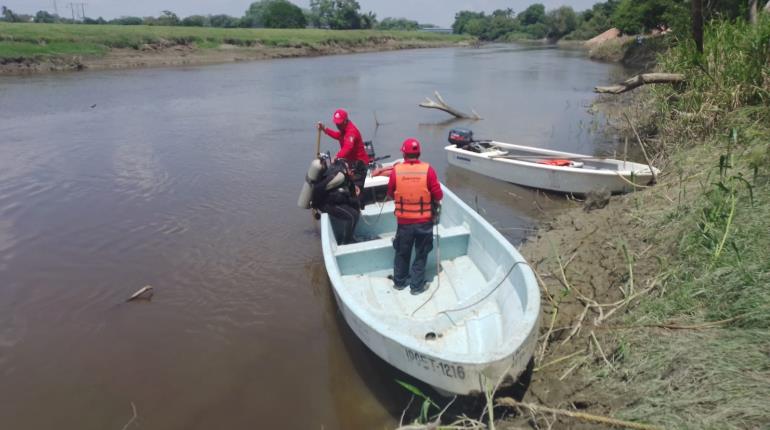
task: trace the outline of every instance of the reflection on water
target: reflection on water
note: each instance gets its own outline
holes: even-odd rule
[[[443,149],[450,127],[473,127],[477,137],[587,153],[611,151],[616,142],[596,132],[598,119],[588,114],[592,86],[607,80],[614,66],[588,62],[580,52],[523,48],[508,45],[471,49],[439,49],[272,61],[183,69],[162,69],[0,78],[0,363],[0,428],[120,429],[131,416],[131,402],[137,406],[139,426],[167,429],[248,428],[390,428],[396,423],[409,395],[393,381],[408,378],[372,355],[339,317],[321,257],[318,229],[308,212],[296,209],[296,195],[315,147],[314,121],[327,120],[335,108],[346,106],[366,137],[374,137],[379,154],[397,156],[401,141],[409,135],[423,140],[424,158],[435,166],[441,180],[500,229],[516,245],[526,237],[546,211],[566,206],[564,200],[447,166]],[[441,112],[417,108],[415,104],[436,90],[461,110],[477,109],[484,121],[451,121]],[[148,283],[156,288],[152,302],[123,303],[135,290]],[[374,111],[380,124],[375,137]],[[322,149],[335,149],[327,138]]]

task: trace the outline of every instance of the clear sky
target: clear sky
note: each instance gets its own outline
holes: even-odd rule
[[[157,16],[164,9],[170,10],[182,17],[195,14],[211,14],[224,13],[240,18],[253,0],[0,0],[0,5],[4,5],[19,13],[33,13],[39,10],[54,11],[54,2],[58,4],[59,15],[70,16],[69,4],[84,2],[87,16],[94,18],[100,16],[108,19],[126,15],[137,16]],[[374,11],[379,19],[387,17],[404,17],[424,23],[431,23],[441,26],[449,26],[453,21],[455,12],[462,10],[489,11],[502,8],[511,8],[518,13],[537,0],[359,0],[363,11]],[[568,5],[579,11],[590,7],[596,0],[538,0],[548,9]],[[309,0],[290,0],[302,7],[309,6]]]

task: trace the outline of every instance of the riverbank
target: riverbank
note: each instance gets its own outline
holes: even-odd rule
[[[770,398],[770,290],[770,262],[765,255],[770,243],[770,123],[770,21],[766,17],[755,28],[745,24],[715,24],[707,30],[705,52],[700,63],[691,61],[696,55],[688,45],[676,46],[662,57],[661,71],[685,73],[687,86],[677,89],[666,86],[642,89],[613,103],[617,128],[621,127],[628,115],[663,172],[654,187],[610,199],[606,207],[589,211],[579,206],[555,217],[521,251],[539,275],[543,291],[543,328],[535,359],[535,370],[524,402],[644,423],[651,428],[760,428],[770,420],[766,399]],[[528,412],[514,424],[548,428],[593,428],[593,424]],[[628,132],[633,144],[636,134]]]
[[[308,29],[235,29],[184,27],[97,25],[41,24],[26,23],[22,24],[0,23],[0,75],[11,75],[83,70],[88,69],[117,69],[164,66],[197,65],[280,58],[329,55],[349,53],[452,46],[472,42],[472,37],[415,32],[362,30],[343,31]]]

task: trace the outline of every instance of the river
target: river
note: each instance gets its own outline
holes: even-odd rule
[[[394,381],[405,377],[374,356],[354,337],[337,312],[322,261],[319,230],[308,212],[296,208],[296,198],[315,147],[315,121],[329,122],[335,108],[346,107],[366,138],[374,138],[379,155],[397,155],[401,140],[412,135],[423,141],[423,158],[435,165],[439,178],[518,245],[545,212],[564,206],[564,200],[448,167],[443,149],[449,128],[469,125],[478,137],[586,153],[611,153],[617,142],[597,131],[602,120],[589,114],[593,86],[617,79],[618,66],[588,61],[584,52],[499,45],[480,48],[453,48],[279,60],[200,67],[0,77],[0,429],[121,429],[137,413],[131,428],[164,429],[326,428],[393,428],[409,397]],[[445,113],[416,107],[436,89],[459,110],[476,109],[484,121],[449,122]],[[156,287],[151,302],[123,302],[144,284]],[[334,150],[336,142],[324,138],[323,149]]]

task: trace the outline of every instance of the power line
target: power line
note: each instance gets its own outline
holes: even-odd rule
[[[67,7],[71,9],[72,17],[73,21],[80,19],[81,21],[85,20],[86,15],[85,12],[85,6],[88,4],[84,2],[78,2],[76,3],[70,2]]]

